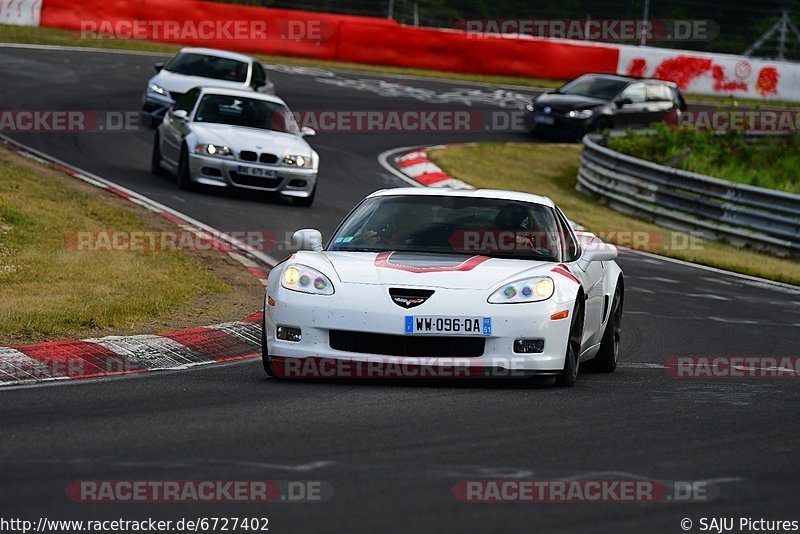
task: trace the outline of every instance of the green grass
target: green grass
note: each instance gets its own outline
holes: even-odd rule
[[[447,80],[554,89],[564,84],[567,80],[555,80],[517,76],[489,75],[441,71],[425,69],[363,64],[283,56],[256,54],[263,62],[306,67],[334,69],[375,74],[395,74]],[[0,25],[0,42],[87,47],[163,53],[174,53],[183,46],[139,40],[95,39],[81,39],[79,32],[48,28],[41,28],[5,25]],[[733,106],[764,107],[791,107],[798,103],[787,101],[772,101],[726,96],[702,95],[686,94],[687,101],[699,103]]]
[[[641,159],[735,182],[793,193],[800,193],[800,137],[795,135],[787,136],[771,136],[749,141],[742,133],[734,132],[718,135],[705,132],[675,130],[657,123],[652,134],[629,132],[625,135],[611,137],[608,142],[609,148]]]
[[[686,242],[686,234],[662,228],[650,223],[617,212],[574,190],[582,145],[574,144],[511,144],[483,143],[473,145],[457,146],[431,151],[430,158],[450,174],[479,188],[493,188],[529,192],[547,196],[554,200],[570,218],[610,242],[692,262],[793,284],[800,285],[800,270],[796,261],[774,257],[708,240],[699,241],[690,247],[681,246]],[[650,239],[636,243],[631,236],[631,230]]]
[[[0,303],[0,340],[8,341],[49,339],[58,336],[90,335],[95,331],[113,328],[129,330],[179,315],[197,297],[225,293],[230,288],[195,258],[180,252],[141,253],[133,252],[95,252],[79,251],[67,245],[69,236],[77,231],[108,230],[132,231],[150,229],[132,209],[115,206],[56,180],[51,171],[38,172],[7,159],[5,152],[0,152]]]

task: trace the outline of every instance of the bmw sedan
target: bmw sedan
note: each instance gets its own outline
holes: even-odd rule
[[[319,156],[303,138],[316,134],[312,128],[300,128],[285,103],[277,97],[239,90],[212,88],[195,88],[188,91],[167,114],[156,132],[151,161],[151,169],[154,174],[170,173],[176,177],[178,187],[187,188],[195,184],[223,188],[232,187],[275,192],[292,200],[295,205],[310,207],[314,200],[319,166]]]
[[[261,63],[246,55],[219,50],[200,48],[184,48],[166,64],[157,62],[154,66],[157,74],[149,80],[143,98],[142,116],[152,124],[158,124],[163,118],[166,112],[191,88],[202,86],[211,86],[254,91],[259,93],[275,95],[274,83],[269,79]]]
[[[586,74],[566,84],[555,91],[542,94],[526,105],[525,122],[527,129],[537,135],[576,139],[590,132],[616,128],[623,129],[648,126],[653,123],[663,121],[670,116],[677,119],[677,114],[686,110],[686,103],[676,84],[660,80],[601,74]]]

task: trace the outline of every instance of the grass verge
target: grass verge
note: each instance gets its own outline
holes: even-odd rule
[[[513,144],[483,143],[472,145],[456,146],[430,151],[429,158],[453,176],[480,188],[504,189],[529,192],[547,196],[554,200],[571,219],[612,243],[692,262],[797,285],[800,285],[800,270],[796,261],[770,256],[708,240],[697,240],[687,247],[687,234],[666,229],[636,218],[619,213],[576,191],[575,184],[582,144]],[[649,239],[635,239],[631,232],[644,236]]]
[[[499,85],[511,85],[549,89],[556,89],[567,81],[516,76],[487,75],[365,64],[281,56],[256,54],[263,62],[306,67],[334,69],[372,74],[403,75],[454,81],[475,82]],[[0,25],[0,42],[86,47],[161,53],[174,53],[183,46],[140,40],[104,39],[81,39],[79,32],[50,28],[46,28]],[[782,101],[768,101],[728,96],[700,95],[687,94],[686,98],[690,103],[713,104],[730,107],[789,107],[796,106],[798,102]]]
[[[168,231],[177,229],[169,221],[112,194],[78,181],[46,166],[40,165],[4,148],[0,148],[0,313],[0,344],[28,343],[62,338],[91,337],[109,334],[148,333],[241,318],[258,309],[261,290],[257,281],[239,265],[222,253],[189,254],[184,252],[112,252],[82,251],[68,243],[76,231]]]
[[[800,137],[795,135],[783,136],[768,136],[749,140],[743,133],[734,131],[719,135],[701,131],[685,131],[673,129],[657,123],[653,125],[653,132],[646,134],[630,131],[623,135],[610,137],[608,141],[610,149],[645,160],[689,171],[740,183],[793,193],[800,193]]]

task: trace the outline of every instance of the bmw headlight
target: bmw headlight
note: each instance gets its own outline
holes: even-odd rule
[[[588,109],[582,110],[573,110],[568,112],[568,116],[571,118],[579,119],[583,119],[590,118],[594,114],[594,110]]]
[[[282,287],[294,291],[313,294],[324,295],[330,295],[334,293],[334,288],[329,278],[317,270],[301,264],[291,264],[284,270],[281,281]]]
[[[549,299],[554,294],[554,282],[552,278],[545,276],[524,279],[504,285],[498,289],[488,298],[488,302],[494,304],[505,304],[524,303],[542,301]]]
[[[291,154],[285,155],[283,160],[284,164],[304,168],[312,168],[313,164],[312,156],[295,155]]]
[[[148,92],[154,93],[158,95],[170,98],[169,92],[164,88],[155,83],[150,83],[147,88]]]
[[[227,146],[211,144],[198,144],[195,149],[196,153],[209,156],[228,157],[232,155],[232,150]]]

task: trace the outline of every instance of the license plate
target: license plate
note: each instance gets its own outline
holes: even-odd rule
[[[554,123],[554,118],[550,116],[540,115],[534,115],[534,122],[537,123],[548,125],[553,125]]]
[[[490,317],[459,317],[437,316],[405,316],[405,334],[439,334],[462,335],[492,335],[492,325]]]
[[[276,171],[270,169],[266,169],[258,167],[254,167],[238,165],[237,168],[237,173],[257,177],[271,178],[275,177]]]

